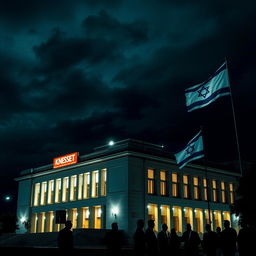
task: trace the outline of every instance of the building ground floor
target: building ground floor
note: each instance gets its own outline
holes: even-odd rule
[[[155,220],[155,231],[159,232],[163,223],[167,224],[169,232],[173,227],[180,236],[186,230],[186,224],[191,224],[193,230],[197,231],[201,236],[205,231],[205,225],[211,223],[212,230],[216,230],[217,226],[223,229],[224,220],[229,220],[233,228],[238,229],[238,220],[235,216],[231,214],[227,204],[225,207],[216,205],[210,206],[210,212],[206,202],[200,202],[197,204],[193,201],[191,204],[186,202],[176,203],[158,202],[151,200],[145,206],[145,212],[144,216],[133,216],[133,221],[136,222],[136,220],[141,218],[144,219],[146,227],[149,219]],[[114,212],[112,208],[112,219],[106,221],[106,212],[109,210],[107,205],[94,205],[92,206],[83,206],[75,208],[66,209],[66,219],[71,220],[73,225],[73,229],[111,229],[111,222],[117,222],[121,226],[123,223],[118,222],[125,221],[119,219],[119,213],[117,208]],[[31,213],[31,218],[30,233],[57,232],[63,228],[65,224],[56,224],[56,210],[51,210],[49,211],[39,211]],[[136,227],[135,222],[128,226]],[[133,230],[124,230],[132,234]],[[134,209],[130,209],[131,213]]]

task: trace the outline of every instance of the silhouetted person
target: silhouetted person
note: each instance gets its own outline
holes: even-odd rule
[[[158,253],[158,249],[157,238],[154,232],[154,227],[155,225],[154,220],[149,220],[148,223],[148,227],[145,233],[146,243],[146,251],[148,256],[156,256]]]
[[[183,233],[181,240],[183,243],[184,241],[184,249],[185,255],[193,256],[197,256],[198,254],[198,247],[201,242],[201,241],[197,232],[191,230],[191,225],[189,224],[187,224],[186,227],[187,230]]]
[[[65,228],[59,231],[58,238],[58,247],[62,250],[69,250],[73,249],[73,233],[71,229],[72,227],[72,222],[69,220],[68,219],[65,223]]]
[[[168,227],[167,224],[162,224],[162,230],[158,233],[157,237],[158,241],[159,255],[166,255],[168,253],[169,249],[169,232],[167,231]]]
[[[169,239],[169,249],[170,253],[169,253],[170,255],[175,256],[179,255],[180,251],[180,243],[181,239],[180,238],[177,234],[175,228],[172,228],[171,231]]]
[[[216,256],[217,242],[217,236],[216,232],[215,232],[211,230],[211,225],[207,223],[205,227],[206,231],[203,236],[203,240],[202,244],[203,246],[203,250],[207,256]]]
[[[244,256],[251,255],[255,254],[255,250],[256,234],[256,230],[251,227],[248,227],[242,219],[241,225],[241,229],[239,231],[237,239],[238,246],[239,256]],[[253,252],[254,250],[254,254]]]
[[[222,256],[222,251],[221,247],[222,247],[221,229],[222,228],[218,227],[216,229],[217,238],[216,245],[216,255],[218,256]]]
[[[145,239],[144,224],[144,220],[141,219],[137,221],[137,228],[135,232],[133,237],[134,241],[134,255],[137,256],[141,256],[145,255]]]
[[[234,256],[236,252],[236,245],[237,235],[236,230],[230,227],[230,222],[227,220],[225,220],[224,223],[224,229],[221,234],[222,244],[222,251],[224,256]]]
[[[122,241],[123,238],[121,233],[119,232],[118,228],[118,224],[115,222],[111,224],[112,230],[108,232],[107,233],[105,238],[107,250],[107,255],[112,256],[117,256],[121,255],[121,251]]]

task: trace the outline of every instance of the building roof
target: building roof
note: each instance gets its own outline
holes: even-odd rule
[[[173,158],[173,153],[166,151],[162,145],[153,144],[148,142],[132,139],[126,139],[124,140],[118,141],[111,145],[105,145],[98,147],[94,148],[94,152],[87,154],[79,156],[77,164],[67,166],[56,169],[53,169],[53,163],[39,167],[28,169],[21,172],[19,178],[16,178],[17,182],[19,180],[30,178],[35,176],[39,176],[51,173],[79,167],[80,166],[104,161],[124,156],[133,155],[139,157],[146,158],[154,160],[166,162],[170,164],[176,164],[176,162]],[[209,171],[232,175],[239,176],[241,175],[239,174],[215,168],[207,167]],[[203,166],[192,164],[188,164],[187,167],[199,169],[205,169],[205,167]]]

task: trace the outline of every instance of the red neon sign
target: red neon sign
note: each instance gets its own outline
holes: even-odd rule
[[[74,164],[78,162],[78,152],[73,153],[69,154],[59,157],[53,159],[53,168],[59,168],[65,166]]]

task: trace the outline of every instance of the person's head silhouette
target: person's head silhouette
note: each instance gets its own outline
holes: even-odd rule
[[[117,231],[118,229],[118,223],[114,222],[115,223],[112,223],[111,227],[112,225],[112,230]]]
[[[225,230],[226,228],[227,230],[230,226],[230,221],[229,220],[225,220],[224,223]]]
[[[148,220],[148,227],[152,229],[153,229],[155,225],[154,220]]]
[[[69,220],[68,219],[65,223],[65,227],[70,230],[72,227],[72,222]]]
[[[188,223],[186,226],[187,231],[191,231],[191,224]]]
[[[162,224],[162,229],[163,231],[167,231],[168,227],[167,224],[163,223],[165,224]]]
[[[210,224],[206,224],[205,228],[207,232],[210,232],[211,230],[211,225]]]
[[[221,228],[219,227],[217,227],[216,230],[217,233],[220,233],[221,232]]]
[[[175,228],[172,228],[171,231],[171,235],[176,235],[176,231]]]
[[[137,227],[140,228],[144,228],[144,220],[143,219],[139,219],[137,222]]]

